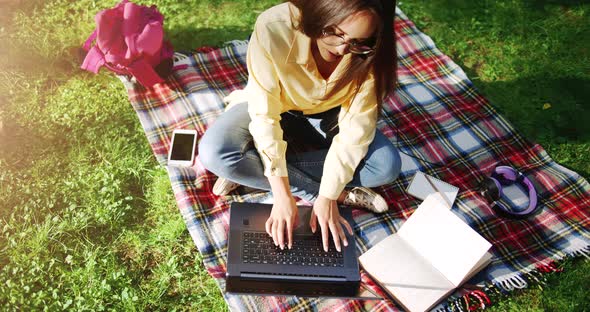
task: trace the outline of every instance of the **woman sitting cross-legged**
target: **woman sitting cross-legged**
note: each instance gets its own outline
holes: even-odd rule
[[[341,250],[341,244],[347,245],[344,228],[352,234],[352,229],[346,220],[340,216],[337,202],[365,208],[378,213],[388,210],[386,200],[369,188],[389,184],[397,178],[401,165],[398,151],[385,136],[375,128],[384,97],[392,90],[395,84],[396,55],[393,28],[395,0],[293,0],[268,9],[259,16],[248,46],[247,59],[249,78],[245,89],[232,92],[226,99],[230,105],[201,138],[199,146],[199,157],[204,166],[219,177],[214,187],[214,193],[223,196],[240,185],[272,191],[274,201],[271,214],[266,223],[266,230],[277,246],[292,245],[292,230],[298,214],[294,195],[314,204],[310,226],[315,233],[319,224],[325,251],[328,247],[330,233],[337,250]],[[287,142],[304,142],[313,148],[305,151],[294,151],[291,144],[287,150]]]

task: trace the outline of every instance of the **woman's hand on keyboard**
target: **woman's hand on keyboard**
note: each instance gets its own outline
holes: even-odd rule
[[[294,198],[290,195],[274,196],[274,202],[270,216],[266,222],[265,227],[266,231],[272,238],[275,245],[284,250],[285,240],[289,249],[292,248],[293,229],[296,225],[298,218],[298,210]],[[285,230],[286,232],[287,239],[285,239]]]
[[[342,227],[344,225],[352,236],[352,229],[350,225],[339,213],[337,202],[334,200],[329,199],[321,195],[320,194],[314,203],[313,209],[311,215],[310,224],[311,230],[316,233],[318,222],[320,226],[324,251],[328,252],[329,240],[329,233],[331,233],[337,251],[341,251],[341,241],[344,246],[348,245],[347,239]]]
[[[280,246],[281,249],[284,249],[285,241],[285,230],[287,233],[288,249],[292,248],[293,227],[294,228],[298,220],[298,210],[294,199],[290,191],[289,181],[287,177],[272,176],[268,178],[272,190],[274,202],[269,219],[266,222],[265,227],[266,231],[272,238],[275,246]]]

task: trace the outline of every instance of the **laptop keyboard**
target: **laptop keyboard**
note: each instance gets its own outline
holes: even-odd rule
[[[279,246],[275,246],[271,237],[266,232],[243,232],[242,241],[242,259],[243,263],[277,264],[288,265],[334,267],[344,267],[343,254],[337,251],[331,241],[327,252],[324,251],[320,235],[294,235],[292,249],[286,248],[282,251]]]

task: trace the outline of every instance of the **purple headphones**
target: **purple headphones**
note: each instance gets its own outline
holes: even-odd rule
[[[496,212],[501,215],[512,218],[523,218],[534,212],[537,205],[537,194],[534,186],[532,182],[520,172],[509,166],[497,166],[492,173],[491,176],[486,178],[482,183],[480,187],[480,194],[486,198]],[[521,211],[517,211],[505,206],[499,202],[499,200],[503,194],[502,190],[502,186],[510,185],[516,183],[518,183],[523,186],[528,190],[529,206],[525,209]]]

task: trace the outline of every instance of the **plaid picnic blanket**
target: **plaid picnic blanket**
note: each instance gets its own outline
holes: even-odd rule
[[[397,181],[378,190],[390,204],[390,212],[378,216],[363,210],[354,210],[356,241],[359,255],[396,230],[421,202],[404,191],[413,175],[418,169],[461,188],[452,211],[493,244],[493,262],[469,283],[483,286],[475,290],[459,289],[435,309],[442,310],[459,310],[486,306],[492,294],[503,294],[537,281],[542,273],[556,270],[555,262],[566,257],[590,255],[590,185],[583,178],[553,161],[542,147],[523,138],[477,91],[460,67],[438,50],[430,38],[424,34],[398,9],[396,29],[399,58],[399,88],[386,101],[379,127],[402,152],[402,173]],[[188,66],[175,72],[165,83],[148,90],[133,82],[126,82],[131,103],[139,118],[158,162],[165,166],[171,132],[176,128],[194,128],[202,135],[224,110],[223,97],[246,84],[247,72],[245,64],[246,42],[233,42],[222,48],[204,48],[193,52],[182,62]],[[269,196],[260,192],[218,198],[210,192],[216,177],[206,171],[198,161],[193,168],[168,168],[173,190],[181,213],[209,272],[223,291],[226,262],[229,209],[231,201],[261,201]],[[539,195],[540,212],[524,221],[499,218],[476,190],[479,182],[498,165],[512,165],[534,181]],[[390,301],[364,301],[286,297],[224,295],[231,310],[337,310],[341,311],[378,310],[396,311],[400,308]],[[527,205],[526,194],[514,185],[509,199],[504,199],[506,205]],[[371,289],[381,292],[364,273],[361,280]]]

